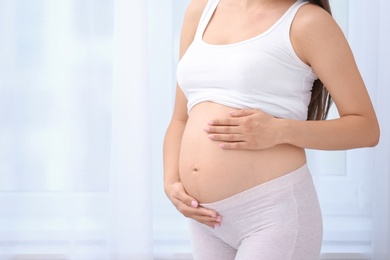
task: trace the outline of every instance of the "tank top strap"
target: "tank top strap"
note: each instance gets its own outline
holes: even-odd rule
[[[297,0],[289,9],[286,14],[286,16],[284,20],[291,26],[292,23],[299,9],[304,5],[310,3],[306,0]]]
[[[214,12],[218,5],[219,1],[220,0],[209,0],[206,5],[201,16],[197,29],[195,37],[195,39],[201,39],[206,28]]]
[[[295,58],[297,58],[294,50],[293,49],[291,43],[290,35],[291,31],[291,27],[295,18],[297,13],[302,6],[309,3],[307,0],[297,0],[289,9],[281,19],[275,28],[274,28],[272,36],[273,38],[277,37],[279,40],[284,42],[290,50]]]

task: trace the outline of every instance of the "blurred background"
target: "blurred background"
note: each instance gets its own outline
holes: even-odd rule
[[[191,259],[191,251],[186,219],[176,211],[164,194],[162,182],[162,141],[173,109],[179,38],[184,11],[190,0],[0,0],[0,259],[44,260],[91,259],[111,260],[118,259]],[[322,259],[364,259],[383,260],[390,259],[390,164],[390,104],[390,51],[388,47],[390,40],[390,1],[331,0],[334,16],[348,38],[375,107],[381,124],[381,142],[376,148],[334,152],[308,151],[308,162],[314,177],[324,217],[324,237]],[[330,116],[338,117],[334,107]]]

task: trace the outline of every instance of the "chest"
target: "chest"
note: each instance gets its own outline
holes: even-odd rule
[[[221,89],[228,89],[238,91],[244,93],[253,93],[253,91],[259,91],[271,93],[275,91],[275,80],[281,77],[278,74],[282,69],[284,57],[277,57],[284,54],[277,51],[277,45],[267,46],[272,44],[265,42],[259,45],[254,43],[248,42],[244,44],[237,44],[222,48],[201,43],[190,48],[179,63],[178,72],[178,79],[181,86],[188,89],[197,90],[211,87]],[[268,51],[258,51],[263,48]],[[275,51],[270,51],[275,47]]]
[[[226,6],[220,3],[215,10],[203,32],[203,41],[210,44],[215,44],[219,45],[237,43],[252,38],[265,32],[274,25],[283,14],[289,6],[283,6],[269,10],[240,10],[232,6]]]

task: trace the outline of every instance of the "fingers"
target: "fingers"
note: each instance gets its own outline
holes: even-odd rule
[[[228,118],[216,119],[210,120],[208,123],[208,128],[207,126],[204,130],[209,133],[238,133],[239,129],[238,128],[242,123],[242,119],[239,117],[243,117],[252,115],[260,111],[254,110],[236,110],[238,111],[233,111],[229,113],[231,116],[231,118],[227,117]]]
[[[244,136],[240,134],[210,134],[209,133],[208,138],[214,141],[219,141],[219,147],[225,150],[230,150],[247,149],[251,149],[251,147],[247,144],[249,143],[244,140]]]
[[[245,139],[245,136],[241,133],[242,131],[239,127],[225,126],[210,126],[204,129],[204,131],[208,134],[208,138],[213,141],[217,141],[222,142],[218,145],[223,149],[228,150],[245,149],[247,145],[247,143]]]
[[[242,134],[215,134],[213,133],[208,135],[208,138],[214,141],[229,142],[242,142],[244,141],[243,136]]]
[[[222,218],[218,213],[213,210],[204,208],[198,205],[199,206],[194,207],[194,203],[190,206],[183,202],[178,200],[176,204],[178,211],[184,215],[185,217],[194,219],[201,223],[202,223],[212,228],[214,228],[221,225]]]
[[[210,140],[218,142],[219,147],[226,150],[241,150],[264,149],[273,146],[274,143],[266,142],[264,141],[273,140],[266,136],[267,131],[263,131],[269,124],[269,120],[273,117],[259,110],[253,109],[249,109],[245,110],[240,110],[232,111],[229,113],[231,117],[221,119],[217,119],[209,121],[208,126],[203,130],[207,133]]]
[[[188,195],[183,187],[182,183],[178,182],[171,186],[170,191],[171,196],[169,196],[172,202],[180,213],[186,217],[191,218],[212,228],[218,227],[221,225],[222,217],[218,213],[213,210],[201,207],[196,199]]]
[[[212,126],[210,125],[204,129],[205,132],[210,133],[230,134],[236,134],[240,133],[240,127],[238,126]]]
[[[248,143],[244,142],[234,142],[232,143],[221,143],[220,142],[219,147],[225,150],[237,150],[248,149],[251,147],[248,147]]]
[[[245,109],[241,110],[236,110],[229,112],[230,117],[232,118],[216,119],[211,120],[208,122],[209,126],[239,126],[240,124],[239,118],[250,116],[256,114],[264,115],[264,112],[254,109]]]
[[[221,227],[222,217],[214,211],[209,209],[204,208],[200,206],[197,208],[192,208],[187,210],[189,211],[184,211],[183,214],[185,216],[193,219],[212,228]]]
[[[186,205],[190,207],[197,208],[199,203],[198,202],[196,199],[190,196],[185,192],[184,188],[181,187],[174,195],[177,199]]]
[[[212,228],[219,227],[221,226],[222,218],[222,217],[213,210],[204,208],[200,206],[196,207],[196,208],[191,206],[191,207],[187,205],[182,202],[178,201],[177,203],[177,207],[178,211],[184,215],[185,217],[194,219],[195,220]]]
[[[239,110],[231,111],[229,114],[233,117],[240,117],[252,115],[257,112],[259,112],[259,110],[249,109],[242,109],[244,110]]]
[[[209,121],[208,124],[210,126],[238,126],[239,124],[239,120],[236,118],[224,118],[222,119],[214,119]]]

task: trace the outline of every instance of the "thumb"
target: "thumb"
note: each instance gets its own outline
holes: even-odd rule
[[[190,196],[184,191],[180,194],[180,200],[187,205],[193,207],[193,208],[197,208],[199,205],[198,201],[194,198]]]
[[[194,208],[197,208],[199,204],[198,201],[190,196],[187,195],[187,198],[185,200],[185,204],[186,204]]]
[[[197,200],[193,199],[193,201],[192,199],[190,203],[192,207],[197,208],[199,204]]]

